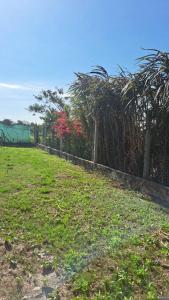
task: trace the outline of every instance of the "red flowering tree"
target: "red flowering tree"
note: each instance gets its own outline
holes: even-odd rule
[[[82,127],[80,121],[76,119],[70,120],[69,121],[68,114],[64,111],[60,111],[62,112],[56,112],[56,122],[53,126],[53,130],[55,134],[59,137],[60,141],[60,150],[62,150],[63,146],[63,138],[66,136],[70,136],[71,134],[75,136],[79,137],[83,134]]]
[[[60,112],[56,112],[56,122],[53,126],[53,130],[55,134],[59,137],[60,141],[60,150],[62,150],[63,144],[63,139],[66,135],[70,135],[71,133],[71,128],[69,126],[68,121],[68,117],[66,112],[62,111]]]
[[[81,122],[77,119],[74,119],[72,122],[72,129],[75,133],[77,136],[82,136],[83,134],[82,126]]]
[[[55,124],[53,125],[53,129],[57,136],[60,137],[65,137],[63,136],[67,135],[71,133],[71,130],[68,124],[68,117],[66,113],[67,112],[62,111],[60,112],[56,112],[57,119]]]

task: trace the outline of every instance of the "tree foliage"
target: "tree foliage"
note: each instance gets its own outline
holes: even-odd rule
[[[57,87],[54,91],[50,90],[42,90],[40,94],[34,97],[38,101],[32,105],[29,106],[28,109],[31,112],[35,115],[36,114],[40,114],[40,118],[49,122],[50,124],[55,118],[55,112],[57,111],[61,111],[65,109],[66,109],[66,104],[67,98],[64,94],[63,89],[59,89]]]

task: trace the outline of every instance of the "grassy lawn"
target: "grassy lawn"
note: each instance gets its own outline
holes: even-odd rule
[[[169,230],[168,211],[137,193],[122,188],[120,184],[95,173],[89,173],[81,168],[63,160],[55,156],[51,156],[37,149],[21,148],[10,148],[0,147],[0,154],[0,278],[0,299],[20,299],[32,289],[38,285],[35,274],[41,274],[44,278],[44,286],[49,285],[45,280],[50,273],[56,272],[58,291],[52,290],[52,294],[48,295],[49,299],[107,299],[158,299],[159,295],[169,296]]]

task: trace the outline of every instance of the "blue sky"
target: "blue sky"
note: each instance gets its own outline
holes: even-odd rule
[[[54,88],[55,86],[67,88],[67,86],[74,78],[73,72],[81,71],[84,72],[89,71],[92,66],[99,64],[107,68],[111,74],[115,74],[118,69],[118,64],[132,71],[136,69],[136,63],[135,59],[142,54],[141,47],[148,48],[157,48],[163,50],[169,51],[169,0],[0,0],[0,120],[4,118],[18,119],[32,121],[36,121],[38,117],[32,117],[30,113],[24,109],[34,102],[33,94],[37,94],[43,88]]]

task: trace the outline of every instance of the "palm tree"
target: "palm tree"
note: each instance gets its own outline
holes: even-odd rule
[[[109,75],[107,71],[101,66],[96,66],[91,72],[87,74],[79,73],[76,74],[76,81],[71,85],[70,90],[72,97],[72,102],[74,107],[76,111],[80,116],[90,140],[93,141],[93,161],[98,163],[99,141],[99,136],[103,138],[99,132],[99,127],[102,125],[101,122],[106,122],[106,113],[113,111],[120,111],[122,104],[120,98],[122,88],[126,82],[125,76],[121,74],[115,77]]]
[[[169,107],[169,54],[155,49],[147,49],[153,53],[151,53],[142,57],[138,59],[140,68],[138,73],[131,75],[129,80],[123,90],[123,96],[126,102],[127,100],[126,110],[133,110],[140,119],[142,123],[143,130],[145,130],[144,155],[143,174],[143,178],[148,178],[150,173],[150,156],[151,134],[152,125],[153,121],[155,122],[158,116],[161,111],[166,112]]]

